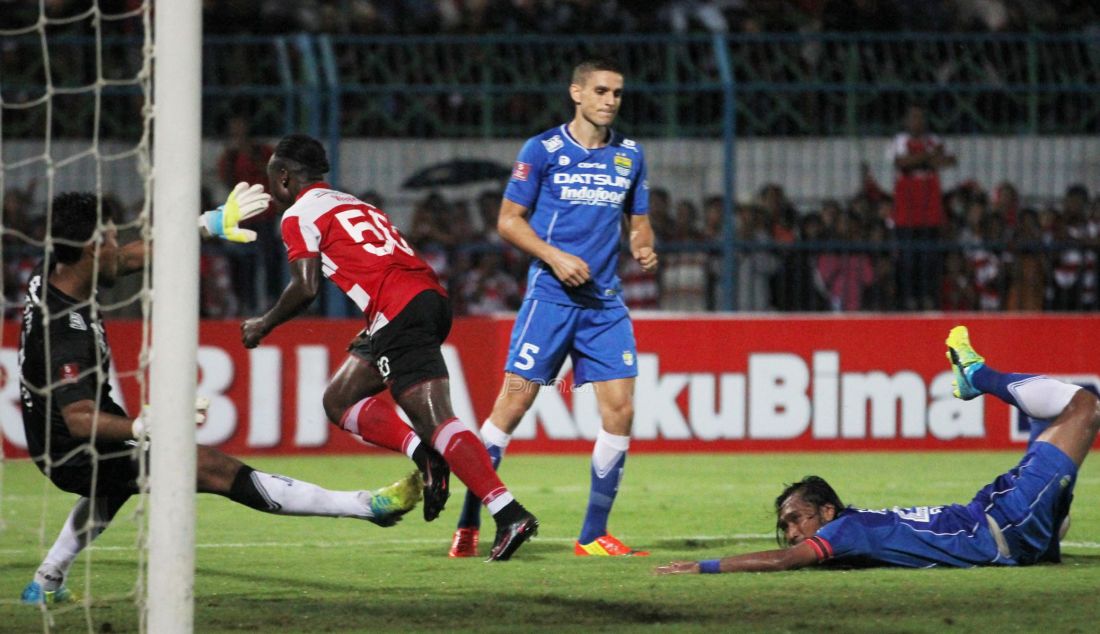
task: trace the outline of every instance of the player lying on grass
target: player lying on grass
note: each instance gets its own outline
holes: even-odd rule
[[[24,308],[19,352],[22,412],[28,450],[36,465],[58,488],[80,496],[59,535],[21,597],[26,603],[55,603],[73,598],[63,581],[77,555],[101,533],[130,496],[137,492],[148,467],[148,443],[137,444],[146,437],[143,417],[132,418],[113,400],[109,378],[111,356],[99,312],[91,309],[98,285],[111,286],[118,276],[144,269],[146,244],[139,241],[118,247],[108,207],[100,205],[94,193],[65,193],[53,199],[51,231],[53,254],[48,257],[49,270],[38,269],[30,279]],[[307,482],[258,471],[213,448],[197,446],[197,491],[221,495],[260,511],[279,514],[361,518],[383,526],[392,525],[419,501],[421,485],[418,472],[378,491],[330,491]],[[269,197],[261,191],[237,186],[211,233],[236,241],[249,241],[250,235],[235,227],[241,209],[266,208]],[[196,422],[205,418],[205,403],[196,404]]]
[[[819,564],[862,565],[886,565],[919,568],[941,566],[1025,565],[1060,561],[1060,542],[1067,520],[1077,473],[1100,429],[1100,399],[1082,388],[1039,375],[1001,373],[989,367],[971,345],[966,327],[952,328],[946,343],[955,379],[955,396],[966,401],[988,393],[1021,410],[1032,421],[1033,440],[1018,465],[979,491],[969,504],[875,510],[845,506],[825,480],[812,475],[786,488],[776,501],[777,537],[787,548],[696,562],[677,562],[656,568],[660,574],[781,571]]]

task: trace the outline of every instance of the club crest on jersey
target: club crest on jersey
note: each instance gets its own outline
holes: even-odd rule
[[[568,166],[571,162],[568,156],[563,154],[559,156],[558,162],[560,166]]]
[[[560,135],[556,135],[548,139],[542,140],[541,142],[548,153],[553,153],[560,149],[565,145]]]
[[[531,165],[527,163],[516,161],[512,171],[512,179],[520,181],[527,181],[531,170]]]
[[[76,363],[68,363],[62,365],[59,369],[59,375],[62,382],[69,383],[75,382],[77,380],[80,373],[80,366]]]
[[[622,358],[625,366],[634,366],[634,356],[632,352],[628,351],[624,351],[622,355]]]
[[[69,327],[75,330],[85,331],[88,330],[87,325],[82,317],[79,313],[73,312],[69,314]]]
[[[616,155],[614,158],[615,172],[624,177],[630,175],[632,167],[632,160],[628,157],[621,155]]]

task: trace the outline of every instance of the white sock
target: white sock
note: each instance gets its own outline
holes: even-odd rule
[[[506,491],[485,504],[491,515],[495,515],[506,506],[514,500],[514,496],[510,492]]]
[[[483,424],[480,431],[480,435],[483,442],[486,446],[493,445],[500,448],[502,455],[510,441],[511,435],[505,432],[499,428],[488,419],[486,419]]]
[[[76,503],[63,525],[59,534],[34,576],[34,580],[46,591],[55,591],[64,584],[64,580],[73,562],[82,550],[105,530],[111,518],[108,514],[108,501],[104,498],[97,499],[95,506],[95,517],[89,524],[89,517],[93,506],[91,498],[81,497]]]
[[[1076,392],[1082,388],[1069,384],[1039,374],[1008,385],[1008,389],[1016,401],[1018,406],[1024,413],[1033,418],[1048,420],[1056,418],[1065,409]]]
[[[420,438],[414,434],[410,434],[410,439],[405,443],[404,450],[405,453],[411,460],[415,452],[422,442]]]
[[[593,450],[592,459],[593,467],[601,478],[606,476],[609,469],[617,462],[619,457],[628,451],[631,437],[612,434],[600,428]]]
[[[331,491],[310,483],[279,475],[253,471],[250,475],[255,486],[270,505],[272,514],[367,518],[372,517],[369,493],[364,491]]]

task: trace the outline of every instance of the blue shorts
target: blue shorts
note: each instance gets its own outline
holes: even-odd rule
[[[637,377],[637,351],[632,326],[627,309],[622,307],[596,309],[557,304],[543,300],[527,299],[521,307],[513,329],[505,370],[535,382],[547,384],[556,378],[568,353],[573,361],[574,385]]]
[[[1012,557],[1018,565],[1027,565],[1042,561],[1058,561],[1060,552],[1058,546],[1058,532],[1071,504],[1078,469],[1074,462],[1061,450],[1048,442],[1036,442],[1031,446],[1018,465],[978,492],[969,506],[990,515],[1000,528]]]

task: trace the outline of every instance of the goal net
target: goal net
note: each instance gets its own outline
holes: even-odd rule
[[[162,231],[152,223],[155,202],[153,161],[154,115],[154,21],[173,16],[154,16],[153,0],[40,1],[4,3],[0,24],[0,190],[2,194],[0,308],[4,318],[0,341],[0,548],[6,567],[0,605],[5,613],[16,614],[14,629],[109,631],[115,629],[151,631],[148,580],[158,566],[148,564],[150,535],[158,523],[148,517],[156,499],[144,477],[139,480],[142,494],[132,496],[110,522],[110,529],[80,553],[64,576],[72,600],[25,605],[19,591],[31,581],[80,498],[60,490],[39,472],[31,457],[48,473],[66,460],[50,450],[50,433],[45,452],[29,448],[20,403],[30,388],[20,385],[20,332],[32,313],[23,311],[28,281],[40,270],[47,272],[56,264],[58,241],[51,239],[54,197],[65,192],[92,192],[97,199],[97,237],[114,228],[120,245],[139,240],[149,244]],[[148,403],[157,411],[157,374],[152,327],[157,318],[153,300],[154,273],[149,256],[140,267],[110,287],[98,284],[101,269],[94,271],[96,292],[68,312],[88,307],[93,325],[102,319],[110,345],[112,398],[133,417]],[[181,185],[196,190],[157,221],[193,228],[198,198],[198,179]],[[198,51],[198,0],[159,2],[158,12],[190,11],[196,19],[190,45]],[[92,497],[90,513],[73,513],[77,532],[91,530],[102,511]],[[37,314],[42,323],[73,318],[44,304]],[[175,573],[190,593],[193,555]],[[182,82],[196,97],[185,101],[197,120],[199,82]],[[56,381],[36,391],[51,408]],[[189,396],[167,397],[169,414],[177,401],[193,399],[194,376]],[[190,599],[178,626],[190,630]],[[198,137],[198,127],[183,121],[180,132]],[[98,445],[88,442],[79,451],[95,457]],[[170,310],[186,313],[195,311],[177,303]],[[180,545],[193,553],[193,539]],[[87,370],[102,378],[98,364]],[[194,488],[193,459],[188,487]],[[194,365],[182,362],[183,368],[194,374]],[[133,452],[144,463],[144,451]],[[186,379],[176,391],[187,390]],[[171,442],[172,431],[161,434]]]

